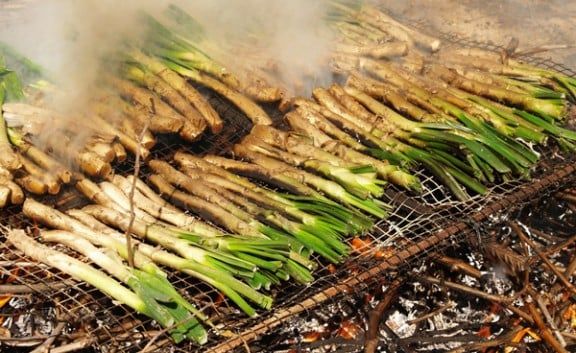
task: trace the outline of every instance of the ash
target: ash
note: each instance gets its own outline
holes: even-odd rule
[[[576,308],[576,299],[523,238],[528,238],[559,269],[564,270],[572,262],[576,261],[576,245],[566,241],[574,236],[576,220],[567,202],[561,198],[563,191],[536,204],[526,206],[516,213],[492,218],[489,223],[480,229],[482,245],[475,239],[448,247],[440,254],[434,254],[425,260],[397,270],[388,278],[381,278],[363,289],[344,294],[326,305],[291,319],[279,328],[250,346],[251,352],[364,352],[366,340],[371,329],[377,334],[377,352],[465,352],[478,351],[535,352],[550,351],[538,327],[526,321],[528,303],[543,302],[558,332],[566,332],[564,339],[567,351],[576,351],[576,325],[576,311],[569,317],[567,308]],[[385,311],[379,314],[375,331],[369,320],[379,304],[389,293],[393,280],[400,281],[397,297]],[[538,310],[546,325],[550,325],[543,312]],[[451,259],[449,267],[443,260]]]

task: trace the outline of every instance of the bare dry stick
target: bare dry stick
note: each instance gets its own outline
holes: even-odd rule
[[[433,261],[438,262],[444,265],[449,267],[451,271],[457,272],[461,272],[472,277],[477,278],[481,278],[481,271],[477,269],[471,265],[459,259],[454,258],[443,255],[432,257]]]
[[[552,317],[545,304],[540,296],[537,296],[536,301],[537,304],[544,317],[548,323],[549,327],[551,328],[553,332],[560,344],[564,347],[566,346],[566,342],[563,337],[560,331],[554,321]]]
[[[542,252],[544,255],[549,256],[558,252],[568,247],[574,243],[576,242],[576,235],[572,236],[566,240],[557,244],[547,248],[547,249]],[[565,273],[565,274],[567,277],[571,276]]]
[[[155,342],[155,344],[148,346],[148,345],[143,349],[140,351],[138,352],[141,353],[151,353],[159,350],[160,348],[165,347],[172,341],[168,338],[167,338],[160,341]]]
[[[438,315],[449,309],[454,308],[456,304],[453,302],[448,302],[447,304],[442,306],[437,309],[430,312],[415,319],[410,320],[406,322],[409,325],[413,325]]]
[[[135,162],[132,182],[129,195],[128,195],[130,203],[129,211],[130,217],[129,224],[125,234],[129,266],[134,268],[134,251],[132,243],[132,228],[135,221],[134,198],[137,181],[139,177],[140,170],[141,150],[142,142],[148,130],[150,122],[155,115],[155,108],[154,101],[150,98],[150,107],[149,116],[144,125],[141,132],[138,137],[135,159]]]
[[[384,294],[384,297],[378,304],[370,313],[369,316],[368,331],[366,335],[364,353],[372,353],[376,352],[377,346],[379,341],[378,337],[379,327],[383,316],[386,311],[396,299],[398,290],[400,282],[395,280]]]
[[[56,291],[66,288],[68,288],[77,282],[71,281],[62,281],[64,282],[41,283],[22,285],[16,285],[8,284],[0,285],[0,293],[7,294],[21,294],[40,293]]]
[[[555,339],[553,334],[549,328],[545,325],[544,321],[538,311],[534,304],[529,301],[526,305],[528,309],[534,320],[534,321],[540,332],[541,336],[546,343],[558,353],[568,353],[568,351]]]
[[[510,223],[511,228],[520,238],[524,242],[533,249],[546,265],[560,280],[566,287],[569,290],[576,295],[576,288],[556,266],[550,262],[550,261],[534,242],[527,237],[522,230],[519,225],[515,221]]]
[[[461,346],[457,348],[451,350],[447,353],[462,353],[474,351],[483,351],[488,348],[504,345],[510,346],[513,338],[519,332],[524,328],[519,326],[511,331],[505,335],[489,341],[474,343],[467,345]]]
[[[545,52],[556,50],[569,49],[574,48],[574,45],[566,44],[551,44],[549,45],[544,45],[532,48],[525,49],[520,51],[516,51],[513,56],[514,57],[525,56],[532,55],[540,53]]]
[[[559,192],[554,195],[554,196],[570,203],[572,203],[576,204],[576,196],[574,195],[561,193]]]
[[[86,336],[82,338],[67,344],[51,349],[49,353],[65,353],[78,351],[88,347],[93,344],[97,342],[96,338],[91,336]]]
[[[490,294],[476,289],[471,287],[453,282],[441,280],[433,277],[427,276],[422,276],[417,278],[428,283],[446,287],[466,293],[470,294],[483,299],[497,303],[501,303],[506,304],[510,303],[513,299],[497,295]]]
[[[52,333],[43,343],[30,352],[31,353],[47,353],[51,351],[51,347],[52,345],[56,339],[60,334],[65,327],[66,323],[61,321],[57,324]]]

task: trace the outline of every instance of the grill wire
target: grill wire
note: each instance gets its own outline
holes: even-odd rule
[[[169,279],[182,294],[211,316],[222,332],[228,332],[232,337],[223,338],[211,333],[208,345],[201,348],[216,351],[231,351],[239,342],[252,339],[278,325],[285,319],[298,314],[304,315],[315,307],[332,302],[348,292],[360,293],[369,286],[374,277],[384,275],[386,266],[393,267],[397,271],[418,262],[450,245],[464,241],[469,236],[482,237],[481,226],[471,215],[485,209],[487,223],[496,216],[487,206],[509,199],[513,199],[505,213],[535,199],[518,199],[515,195],[530,185],[530,181],[516,180],[492,187],[486,195],[474,197],[465,203],[455,200],[446,189],[422,170],[414,172],[423,181],[424,189],[422,195],[409,195],[394,186],[389,186],[384,199],[395,206],[388,219],[378,222],[372,231],[358,236],[370,242],[370,247],[352,255],[344,264],[333,268],[324,264],[315,274],[316,280],[307,286],[285,283],[271,291],[275,299],[274,310],[267,312],[261,312],[257,318],[248,319],[221,297],[217,291],[189,277],[171,271]],[[156,324],[124,307],[116,305],[94,288],[77,282],[70,283],[70,278],[56,270],[33,264],[5,242],[5,236],[0,235],[0,275],[3,282],[9,281],[11,285],[23,285],[38,289],[40,285],[48,286],[49,290],[35,290],[32,294],[14,296],[0,311],[3,330],[8,330],[14,335],[27,335],[30,342],[43,341],[59,320],[68,323],[57,340],[58,344],[77,342],[100,352],[138,352],[154,338],[156,343],[148,348],[169,352],[187,352],[199,350],[198,346],[188,342],[175,346]],[[247,118],[234,107],[212,92],[204,90],[210,101],[226,122],[224,131],[216,136],[206,136],[198,144],[184,145],[176,138],[160,137],[152,157],[170,160],[174,152],[181,149],[199,154],[212,153],[225,155],[232,145],[249,132],[251,127]],[[554,176],[555,171],[570,168],[574,161],[573,157],[560,154],[554,146],[539,151],[543,157],[534,173],[534,180]],[[34,230],[36,226],[22,215],[19,208],[13,207],[1,211],[0,224]],[[52,197],[41,200],[62,209],[80,206],[87,202],[73,190],[68,190],[57,199]],[[440,36],[446,46],[477,47],[494,51],[501,50],[499,46],[472,41],[448,33]],[[560,64],[542,58],[526,57],[525,61],[572,76],[576,73]],[[544,197],[575,177],[553,178],[533,196],[539,198]],[[464,224],[444,238],[429,239],[431,234],[454,228],[455,224]],[[134,167],[133,162],[126,162],[115,169],[121,174],[131,174]],[[268,111],[280,125],[281,114],[268,106]],[[10,341],[4,341],[0,351],[11,351]],[[381,254],[390,254],[390,258],[374,257],[376,249]],[[149,171],[143,166],[141,177],[145,179]],[[70,284],[64,287],[57,284],[65,281]],[[362,277],[365,281],[351,280]],[[63,247],[56,246],[60,250],[67,252]]]

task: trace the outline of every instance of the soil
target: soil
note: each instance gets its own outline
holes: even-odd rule
[[[576,67],[576,1],[563,0],[411,0],[403,1],[378,1],[392,12],[415,22],[422,22],[429,25],[434,29],[481,41],[505,45],[513,38],[517,38],[520,43],[519,50],[545,45],[562,44],[573,46],[571,48],[546,52],[540,55],[572,67]]]

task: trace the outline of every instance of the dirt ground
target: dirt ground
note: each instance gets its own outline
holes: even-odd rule
[[[544,45],[561,44],[572,46],[571,48],[546,52],[540,56],[549,57],[570,67],[576,67],[576,1],[572,0],[406,0],[404,1],[382,1],[385,7],[389,8],[391,12],[401,15],[405,18],[428,24],[433,28],[443,32],[447,32],[483,41],[488,41],[505,45],[514,37],[520,41],[520,50]]]
[[[500,44],[507,44],[512,37],[519,39],[521,49],[553,44],[567,44],[573,48],[552,51],[542,55],[550,58],[576,69],[576,0],[391,0],[377,0],[392,12],[400,15],[407,19],[428,24],[435,29],[483,41],[490,41]],[[38,0],[0,0],[0,22],[12,21],[16,16],[17,10]]]

